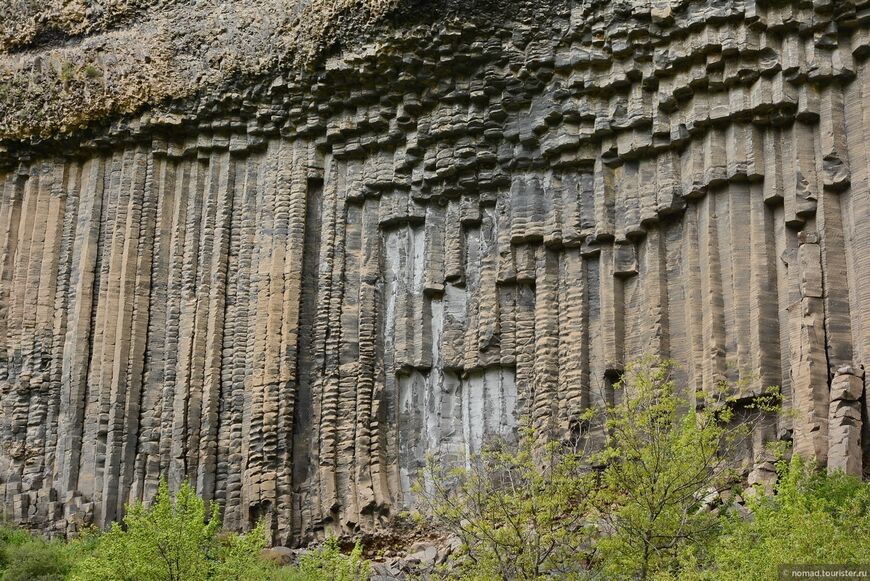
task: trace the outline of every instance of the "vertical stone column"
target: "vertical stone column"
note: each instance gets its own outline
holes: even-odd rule
[[[865,392],[864,377],[864,370],[846,366],[838,368],[831,384],[828,425],[828,439],[829,445],[827,461],[827,467],[829,471],[841,470],[847,474],[858,476],[862,475],[861,433],[862,429],[861,399]]]
[[[797,414],[794,435],[794,452],[825,465],[827,459],[828,407],[828,382],[825,343],[823,290],[819,238],[816,232],[804,231],[799,234],[798,263],[800,274],[800,331],[792,358],[795,363],[792,373],[794,408]]]

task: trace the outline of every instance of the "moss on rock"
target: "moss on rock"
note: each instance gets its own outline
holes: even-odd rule
[[[255,77],[310,65],[326,48],[369,31],[400,5],[402,0],[198,0],[55,0],[45,3],[28,0],[15,0],[3,10],[6,18],[0,26],[0,140],[42,139],[66,134],[112,116],[125,115],[162,102],[215,92],[246,77]]]

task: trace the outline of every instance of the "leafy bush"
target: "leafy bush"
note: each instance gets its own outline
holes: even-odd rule
[[[48,542],[38,538],[31,538],[25,543],[9,547],[8,560],[2,577],[3,581],[60,581],[67,578],[72,566],[71,559],[66,546],[62,543],[56,541]]]
[[[162,482],[153,503],[149,507],[140,502],[130,506],[122,523],[114,523],[109,531],[102,533],[95,529],[86,530],[74,541],[66,544],[35,537],[23,529],[0,526],[0,581],[59,581],[65,579],[88,581],[103,579],[115,581],[200,581],[205,579],[223,581],[362,581],[370,577],[370,565],[362,556],[362,547],[358,542],[349,555],[342,555],[338,539],[329,538],[321,548],[306,553],[295,567],[281,567],[264,559],[261,554],[269,541],[264,521],[247,534],[220,533],[221,523],[216,503],[209,512],[203,501],[186,482],[173,498],[166,483]]]
[[[740,478],[730,462],[754,424],[776,409],[779,394],[775,389],[740,407],[751,410],[737,423],[725,388],[696,407],[678,394],[669,363],[644,360],[630,366],[615,388],[615,402],[599,415],[587,414],[580,421],[588,431],[573,437],[577,442],[552,442],[542,446],[527,432],[516,448],[503,446],[486,449],[466,467],[447,471],[430,463],[417,488],[433,521],[459,537],[463,547],[453,559],[452,572],[465,579],[503,579],[602,575],[606,578],[666,578],[680,575],[706,559],[720,528],[718,513],[705,509],[705,497],[736,485]],[[583,442],[596,444],[597,452],[585,454]]]
[[[866,564],[870,553],[870,483],[840,473],[828,474],[817,471],[813,465],[794,456],[790,463],[779,463],[780,478],[774,494],[759,490],[746,501],[752,515],[748,519],[736,512],[723,516],[723,532],[713,547],[714,564],[706,578],[737,581],[776,578],[778,564]]]
[[[274,572],[275,566],[260,558],[261,551],[267,546],[267,534],[265,523],[261,521],[255,529],[246,534],[226,533],[218,536],[217,548],[215,552],[215,559],[212,564],[210,578],[220,581],[257,581],[269,578]]]
[[[40,537],[34,536],[26,530],[14,527],[2,526],[0,530],[0,579],[7,581],[26,581],[30,580],[51,581],[65,579],[71,570],[73,556],[70,547],[58,541],[47,541]]]
[[[557,575],[563,578],[579,574],[586,569],[591,528],[586,518],[593,474],[582,467],[576,454],[553,441],[538,452],[531,431],[526,431],[516,449],[501,442],[492,443],[470,461],[469,467],[450,470],[428,463],[425,482],[417,485],[415,489],[434,521],[444,529],[456,533],[462,542],[453,572],[463,579],[532,579],[548,575]]]
[[[296,566],[273,569],[268,579],[272,581],[319,581],[327,579],[331,581],[364,581],[370,578],[371,571],[369,562],[362,557],[362,547],[358,541],[349,555],[342,554],[339,540],[330,536],[321,547],[303,554]]]
[[[199,581],[205,579],[220,581],[302,581],[328,579],[339,581],[361,581],[369,577],[369,563],[362,558],[362,549],[358,544],[349,556],[342,555],[337,539],[329,539],[321,549],[306,554],[295,567],[279,567],[263,559],[260,554],[267,544],[267,533],[264,521],[248,534],[220,533],[221,523],[216,503],[209,514],[203,501],[186,482],[173,498],[163,481],[151,507],[138,503],[129,507],[123,525],[116,523],[106,533],[87,536],[76,543],[91,545],[75,568],[73,578],[82,580],[103,579],[139,581]]]
[[[678,394],[673,380],[671,363],[643,360],[628,366],[622,380],[614,388],[617,402],[605,410],[604,425],[608,444],[593,460],[603,466],[602,485],[597,494],[600,517],[610,533],[602,536],[597,544],[603,569],[609,577],[625,576],[646,579],[650,576],[679,571],[681,560],[703,551],[715,536],[718,523],[716,514],[703,509],[703,498],[739,484],[740,478],[731,465],[738,448],[757,422],[778,406],[778,391],[771,390],[746,407],[756,410],[735,424],[730,402],[723,394],[728,391],[724,385],[719,393],[708,395],[697,408]]]
[[[10,562],[11,554],[16,548],[30,541],[31,537],[30,533],[22,529],[8,526],[0,526],[0,571],[5,571]]]
[[[232,580],[261,579],[268,574],[268,567],[259,561],[259,553],[266,544],[265,528],[262,524],[246,535],[219,535],[221,523],[216,502],[212,507],[211,514],[207,513],[204,502],[186,482],[173,499],[164,481],[160,486],[153,504],[148,507],[140,503],[130,506],[122,525],[115,522],[110,530],[94,539],[92,552],[80,561],[75,568],[74,578],[84,580],[90,579],[191,581],[205,579]]]

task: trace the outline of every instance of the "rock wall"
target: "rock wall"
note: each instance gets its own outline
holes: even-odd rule
[[[647,354],[679,361],[678,379],[692,394],[729,380],[744,401],[772,384],[783,387],[785,411],[757,428],[747,448],[751,480],[772,470],[763,443],[793,438],[795,450],[828,466],[866,475],[870,467],[870,430],[864,368],[870,360],[870,107],[870,11],[850,1],[782,2],[725,1],[587,2],[534,4],[532,9],[393,23],[375,37],[322,58],[317,68],[283,71],[240,90],[215,92],[180,103],[166,103],[57,139],[6,141],[0,148],[0,490],[8,518],[59,533],[120,518],[126,502],[152,497],[162,476],[174,487],[186,480],[222,507],[227,528],[242,529],[267,515],[280,542],[300,542],[314,534],[376,529],[414,499],[409,489],[428,455],[458,463],[491,435],[513,435],[522,416],[541,438],[569,436],[583,410],[603,404],[627,361]]]

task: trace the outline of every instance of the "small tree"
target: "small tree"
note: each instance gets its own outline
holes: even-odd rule
[[[636,577],[646,579],[662,571],[673,571],[687,554],[703,549],[713,537],[717,523],[715,513],[703,510],[703,499],[710,494],[733,486],[740,478],[731,467],[735,452],[763,414],[773,410],[778,399],[775,389],[744,406],[758,412],[734,425],[731,401],[716,393],[696,408],[678,395],[671,375],[672,365],[666,362],[655,365],[646,359],[628,367],[623,379],[615,386],[616,404],[605,409],[606,447],[597,456],[596,463],[604,466],[597,504],[606,532],[598,543],[604,572],[612,577]]]
[[[428,513],[437,525],[459,536],[462,543],[453,573],[464,579],[537,579],[543,576],[566,578],[579,575],[586,569],[591,558],[589,542],[591,527],[585,518],[594,475],[580,464],[579,455],[555,442],[547,443],[540,452],[535,449],[533,435],[526,431],[516,448],[501,442],[493,443],[471,459],[467,468],[446,469],[429,462],[425,471],[424,481],[417,484],[415,489]]]
[[[272,577],[276,568],[273,564],[262,559],[261,555],[262,551],[268,544],[268,534],[265,521],[260,521],[254,529],[246,534],[226,533],[219,535],[217,539],[217,547],[214,561],[211,567],[211,578],[220,581],[261,581]]]
[[[814,465],[794,456],[790,463],[779,462],[780,478],[773,494],[758,488],[755,495],[748,495],[747,507],[751,512],[750,519],[735,511],[724,517],[724,530],[713,548],[714,564],[702,578],[733,581],[777,578],[779,564],[866,564],[870,553],[870,483],[841,473],[828,474],[818,471]]]
[[[184,483],[173,498],[165,482],[161,482],[153,503],[149,506],[139,503],[130,506],[122,525],[116,522],[107,533],[91,532],[75,543],[81,556],[72,578],[81,580],[108,579],[115,581],[200,581],[207,579],[218,581],[313,581],[323,579],[338,581],[363,581],[369,577],[369,564],[361,556],[362,549],[358,544],[349,556],[341,555],[337,540],[329,540],[323,548],[306,554],[295,567],[280,567],[262,558],[261,554],[268,542],[266,523],[262,521],[248,534],[220,533],[221,523],[216,502],[208,512],[204,503],[188,483]]]
[[[80,579],[102,579],[148,581],[193,581],[207,578],[218,550],[217,534],[221,525],[217,503],[213,505],[210,515],[206,511],[205,504],[188,483],[184,483],[174,498],[170,494],[166,482],[161,482],[153,504],[147,507],[141,503],[130,505],[122,525],[114,522],[110,530],[95,539],[93,553],[80,562],[74,575]]]

